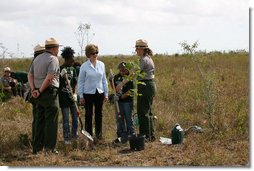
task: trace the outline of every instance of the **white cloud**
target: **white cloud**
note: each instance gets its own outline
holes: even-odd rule
[[[185,40],[193,41],[200,40],[203,44],[203,48],[210,49],[218,48],[218,42],[214,39],[219,35],[219,47],[224,48],[245,48],[248,44],[248,0],[197,0],[148,0],[144,1],[130,0],[50,0],[0,0],[0,37],[2,42],[12,46],[13,42],[20,42],[26,51],[31,51],[31,44],[27,45],[27,41],[38,43],[50,36],[56,37],[63,43],[77,48],[77,43],[73,33],[80,22],[85,23],[89,23],[93,26],[91,32],[95,32],[95,36],[92,42],[97,42],[102,46],[101,51],[107,54],[115,54],[120,53],[131,54],[133,44],[137,38],[145,38],[149,40],[156,51],[162,53],[167,51],[173,53],[177,51],[178,42]],[[236,41],[244,43],[231,43],[234,36]]]
[[[0,21],[0,36],[3,40],[4,38],[9,39],[24,38],[24,39],[27,37],[23,35],[32,36],[33,36],[33,33],[29,28],[22,24],[16,23],[9,21],[4,21],[6,22]]]

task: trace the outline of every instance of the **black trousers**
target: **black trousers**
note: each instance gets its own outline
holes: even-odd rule
[[[34,99],[36,110],[35,117],[35,122],[33,144],[33,149],[34,151],[38,151],[42,150],[43,146],[46,149],[54,150],[56,147],[57,140],[58,120],[59,107],[58,98],[58,88],[49,87],[36,99]]]
[[[150,140],[151,138],[155,136],[154,124],[153,119],[154,113],[153,115],[152,109],[153,99],[156,93],[156,85],[154,81],[148,80],[142,80],[146,85],[139,84],[138,87],[138,93],[143,95],[137,97],[137,108],[139,123],[139,128],[140,134],[145,135],[146,135],[146,138]]]
[[[101,139],[102,137],[102,110],[104,98],[104,93],[98,93],[97,89],[95,94],[83,94],[85,101],[85,111],[86,109],[85,116],[85,130],[91,134],[93,136],[93,115],[93,109],[94,107],[95,119],[95,132],[96,138]]]

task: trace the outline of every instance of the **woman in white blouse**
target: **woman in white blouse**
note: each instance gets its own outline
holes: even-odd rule
[[[98,140],[102,138],[102,110],[103,102],[108,99],[108,86],[105,69],[105,64],[97,59],[99,51],[98,46],[92,44],[86,45],[85,52],[88,60],[83,63],[80,69],[78,80],[78,93],[80,97],[80,104],[84,105],[86,110],[85,117],[85,130],[89,132],[93,136],[92,126],[93,116],[93,108],[94,106],[95,120],[95,136]]]

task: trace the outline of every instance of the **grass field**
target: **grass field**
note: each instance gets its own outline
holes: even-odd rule
[[[235,166],[250,167],[250,134],[249,130],[250,116],[249,112],[250,86],[250,73],[249,54],[240,52],[222,53],[215,52],[213,53],[200,53],[196,55],[194,60],[191,56],[186,55],[170,56],[157,55],[153,57],[156,69],[155,79],[157,86],[157,93],[155,98],[153,107],[155,115],[159,118],[155,121],[157,141],[145,144],[145,150],[141,151],[129,151],[129,143],[118,146],[112,146],[111,142],[116,136],[116,127],[114,115],[114,109],[112,105],[108,103],[104,104],[103,113],[103,134],[104,140],[92,146],[92,148],[87,146],[87,139],[80,137],[77,142],[70,146],[64,146],[62,140],[62,130],[61,113],[59,113],[58,145],[59,155],[46,155],[43,153],[36,155],[32,155],[30,143],[25,136],[28,135],[28,140],[31,140],[31,127],[32,117],[31,104],[24,102],[24,100],[18,97],[4,103],[0,103],[0,165],[15,166],[165,166],[173,167],[182,166],[223,166],[230,167]],[[160,137],[170,137],[170,132],[175,123],[179,123],[185,130],[194,125],[200,126],[204,129],[203,133],[191,132],[185,135],[183,144],[173,145],[164,145],[159,141]],[[20,70],[27,71],[32,59],[19,59],[17,60],[0,60],[0,70],[9,65],[13,70]],[[108,57],[98,58],[105,63],[107,72],[111,68],[116,72],[116,66],[121,61],[137,61],[139,57]],[[78,58],[78,60],[83,62],[86,58]],[[82,118],[84,122],[84,111],[82,108]]]

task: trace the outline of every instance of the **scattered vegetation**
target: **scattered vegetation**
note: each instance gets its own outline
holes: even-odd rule
[[[157,85],[157,92],[154,102],[154,112],[158,119],[156,121],[156,133],[157,141],[145,144],[145,150],[134,152],[129,150],[129,144],[124,144],[117,146],[113,146],[111,142],[115,139],[116,133],[116,127],[114,111],[114,106],[108,103],[104,104],[103,113],[103,134],[104,140],[91,146],[87,145],[87,141],[84,137],[80,137],[77,142],[69,146],[64,146],[62,142],[62,125],[61,112],[59,116],[58,148],[61,154],[57,155],[49,155],[45,157],[44,153],[32,156],[31,145],[32,106],[19,97],[13,98],[7,102],[0,102],[0,165],[17,166],[130,166],[241,166],[250,167],[249,114],[249,54],[245,52],[239,51],[240,52],[218,53],[197,52],[192,54],[189,53],[170,56],[157,54],[153,58],[156,68],[155,80]],[[182,144],[176,145],[164,145],[158,141],[160,137],[170,137],[170,131],[174,127],[175,123],[179,123],[184,129],[194,125],[200,126],[205,130],[201,133],[197,133],[191,132],[186,135]],[[31,59],[13,60],[2,59],[0,62],[0,69],[8,65],[14,70],[22,70],[27,71],[30,65]],[[117,66],[119,62],[124,61],[128,62],[136,61],[138,57],[129,57],[125,56],[117,57],[103,57],[99,58],[106,64],[107,76],[110,68],[117,71]],[[83,62],[86,58],[77,58],[77,60]],[[82,117],[84,120],[84,111],[82,108]]]

